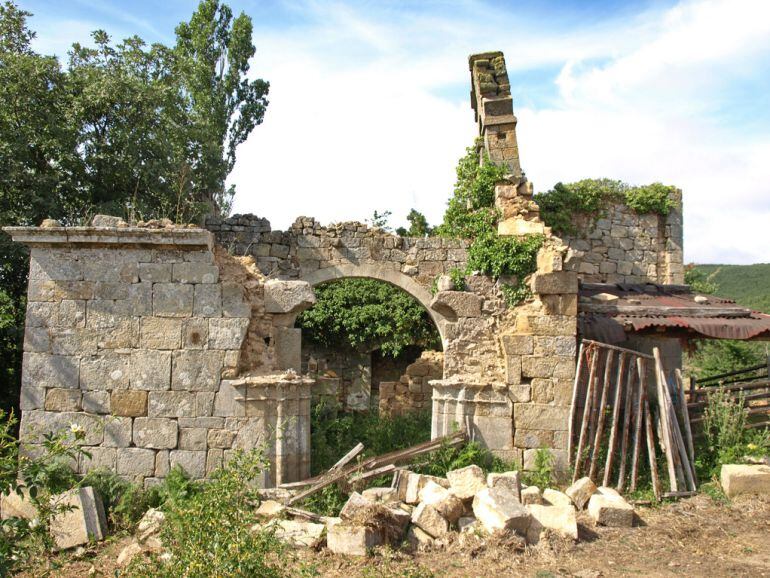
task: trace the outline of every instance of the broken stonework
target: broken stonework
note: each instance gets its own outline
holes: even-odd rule
[[[431,506],[437,510],[439,514],[451,524],[455,523],[464,512],[464,507],[463,503],[453,492],[442,487],[434,482],[429,480],[419,493],[419,498],[420,502]]]
[[[525,536],[530,524],[530,515],[514,494],[506,488],[497,487],[483,489],[477,493],[473,500],[473,511],[475,516],[487,532],[492,533],[500,530],[513,531]]]
[[[269,313],[290,313],[299,312],[311,306],[315,303],[315,296],[310,285],[306,282],[302,281],[284,281],[272,279],[265,283],[265,310]]]
[[[294,520],[274,520],[267,526],[272,529],[276,538],[281,541],[295,547],[304,547],[314,549],[318,548],[323,542],[323,534],[327,526],[323,524]]]
[[[595,523],[606,526],[629,527],[633,526],[634,513],[634,509],[616,490],[606,487],[599,487],[596,493],[591,496],[588,505],[588,512]]]
[[[101,499],[91,486],[68,491],[53,497],[51,502],[57,507],[62,507],[63,511],[55,516],[51,522],[50,531],[57,548],[62,550],[85,544],[91,541],[101,541],[106,535],[106,518]]]
[[[436,508],[425,503],[420,503],[413,512],[411,518],[412,523],[434,538],[440,537],[449,531],[449,523],[447,519],[442,516]]]
[[[333,553],[355,556],[366,556],[373,547],[383,544],[383,538],[380,532],[367,526],[351,526],[344,524],[336,524],[329,528],[327,536],[327,546]]]
[[[584,477],[578,480],[565,490],[566,495],[570,497],[577,509],[582,510],[588,502],[590,498],[597,490],[597,488],[593,481],[588,477]]]
[[[540,489],[536,486],[530,486],[521,490],[520,494],[521,498],[521,503],[525,505],[539,504],[543,504],[543,498],[541,494]]]
[[[520,475],[518,471],[508,471],[510,472],[498,473],[490,473],[487,477],[487,483],[488,487],[504,487],[510,490],[521,502],[521,486]]]
[[[464,291],[440,291],[434,297],[430,304],[431,309],[441,312],[444,315],[451,318],[458,317],[479,317],[481,314],[481,301],[479,297],[473,293]]]
[[[578,538],[578,531],[576,517],[576,511],[573,505],[554,505],[550,506],[538,505],[531,505],[526,508],[532,517],[529,529],[527,533],[527,541],[531,544],[535,544],[539,541],[540,533],[544,530],[550,530],[561,536],[577,540]]]
[[[451,485],[451,490],[456,496],[462,500],[467,500],[472,498],[480,491],[487,487],[486,480],[483,471],[479,466],[473,465],[460,469],[447,472],[447,478]]]
[[[573,503],[569,496],[562,492],[549,488],[548,488],[541,493],[543,498],[549,505],[555,506],[572,507]]]
[[[730,498],[743,494],[770,495],[770,466],[764,465],[754,465],[728,464],[722,466],[720,474],[720,481],[724,492]]]

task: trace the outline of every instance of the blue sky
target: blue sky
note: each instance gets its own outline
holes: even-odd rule
[[[251,73],[271,82],[270,105],[264,122],[239,150],[239,161],[230,179],[237,187],[235,210],[267,217],[276,229],[285,227],[302,213],[325,222],[367,218],[374,211],[392,210],[394,226],[400,224],[412,206],[425,213],[433,224],[440,221],[453,182],[455,161],[472,141],[476,130],[468,99],[468,54],[495,49],[504,50],[511,79],[523,167],[539,192],[557,183],[588,177],[613,177],[635,183],[661,181],[682,187],[685,201],[685,259],[698,262],[745,263],[770,261],[770,4],[764,0],[704,0],[636,2],[438,1],[412,2],[232,1],[230,6],[253,17],[257,50]],[[30,24],[38,33],[37,50],[65,57],[72,41],[86,42],[90,29],[103,28],[117,40],[135,33],[149,41],[173,43],[175,24],[190,17],[197,1],[19,0],[21,6],[35,14]]]

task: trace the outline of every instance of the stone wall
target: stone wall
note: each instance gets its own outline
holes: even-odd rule
[[[286,445],[275,432],[276,412],[285,420],[302,414],[299,391],[288,395],[274,390],[267,395],[278,400],[267,413],[250,405],[242,383],[221,380],[236,378],[244,368],[269,374],[275,367],[275,328],[265,307],[264,280],[255,267],[251,270],[220,251],[215,258],[210,232],[197,229],[146,229],[122,227],[10,229],[14,239],[32,247],[22,375],[20,434],[25,452],[38,453],[42,433],[80,427],[85,433],[85,448],[92,456],[72,465],[80,472],[102,466],[149,485],[165,475],[177,463],[194,478],[206,477],[235,448],[249,449],[263,444],[277,466],[264,482],[280,480],[281,460],[274,459]],[[295,464],[290,475],[297,476],[309,471],[309,449],[304,449],[305,469]],[[285,382],[284,376],[275,376],[273,382]],[[302,457],[302,447],[292,452]]]
[[[656,214],[638,214],[624,204],[616,204],[608,208],[606,216],[595,221],[590,217],[576,218],[576,224],[583,233],[575,236],[564,236],[563,240],[570,247],[565,262],[565,269],[578,272],[581,279],[586,282],[621,283],[634,283],[651,282],[665,284],[684,284],[682,208],[682,194],[677,189],[672,198],[676,206],[667,216]]]
[[[372,373],[371,354],[324,348],[317,345],[308,346],[303,343],[303,372],[314,379],[317,385],[313,390],[313,403],[324,402],[335,404],[347,410],[360,411],[370,410],[371,405]]]
[[[419,358],[405,368],[403,375],[396,381],[384,381],[379,383],[379,410],[381,415],[396,415],[419,411],[426,411],[432,407],[432,386],[430,382],[434,380],[440,380],[443,376],[443,353],[434,351],[423,351]]]

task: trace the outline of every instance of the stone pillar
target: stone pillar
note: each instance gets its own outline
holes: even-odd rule
[[[244,404],[246,417],[251,422],[241,427],[233,447],[246,450],[262,446],[270,463],[270,467],[263,480],[264,487],[273,487],[279,484],[308,478],[310,474],[310,410],[311,388],[316,381],[288,372],[284,374],[273,374],[243,377],[235,380],[223,380],[223,385],[235,388],[239,393],[234,400]]]

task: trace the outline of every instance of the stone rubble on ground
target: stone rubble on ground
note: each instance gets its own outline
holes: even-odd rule
[[[588,477],[583,477],[575,482],[568,488],[565,490],[565,494],[570,497],[572,501],[578,510],[583,510],[591,497],[597,490],[597,488],[593,481]]]
[[[633,527],[634,509],[615,489],[602,486],[598,488],[596,493],[592,495],[588,503],[588,512],[590,516],[596,524],[600,525],[616,527]]]

